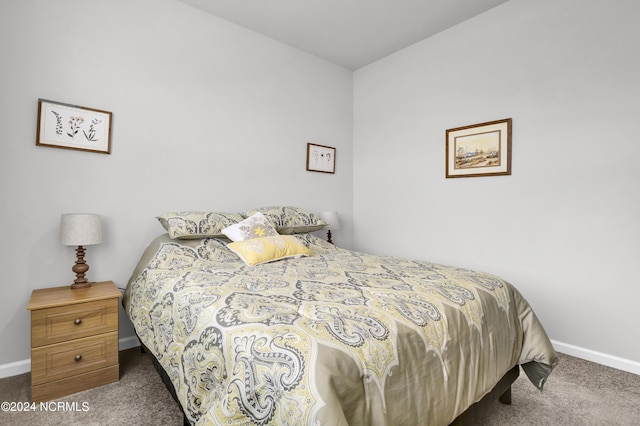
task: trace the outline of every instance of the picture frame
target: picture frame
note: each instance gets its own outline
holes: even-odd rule
[[[335,173],[336,148],[312,143],[307,143],[307,149],[306,170],[325,173]]]
[[[112,112],[42,99],[38,99],[38,112],[36,145],[93,152],[107,154],[111,154],[111,136]]]
[[[505,119],[454,128],[446,130],[446,178],[475,177],[488,176],[511,175],[512,127],[512,118]]]

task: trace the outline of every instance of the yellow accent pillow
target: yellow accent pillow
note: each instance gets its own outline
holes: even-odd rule
[[[309,250],[299,239],[292,235],[278,235],[276,236],[270,236],[229,243],[227,247],[241,258],[247,265],[252,266],[283,259],[307,256],[310,254]]]

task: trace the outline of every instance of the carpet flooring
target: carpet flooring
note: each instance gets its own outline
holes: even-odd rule
[[[591,426],[633,426],[640,425],[640,376],[607,367],[565,355],[559,354],[560,362],[546,384],[543,392],[538,391],[522,372],[512,387],[513,405],[503,405],[496,401],[478,424],[489,426],[550,425]],[[12,412],[0,411],[0,425],[83,425],[94,426],[129,425],[182,425],[182,414],[153,367],[150,357],[134,348],[120,353],[121,378],[119,382],[75,394],[55,401],[50,411]],[[0,400],[17,403],[30,401],[30,373],[0,379]]]

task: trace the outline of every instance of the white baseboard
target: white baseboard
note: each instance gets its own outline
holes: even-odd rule
[[[640,375],[640,362],[634,361],[603,353],[557,341],[551,340],[555,350],[558,352],[610,367],[635,374]]]
[[[25,359],[27,360],[18,361],[1,365],[0,366],[0,378],[9,377],[22,374],[30,371],[31,365],[31,359]]]
[[[9,377],[26,373],[31,371],[31,360],[26,358],[26,360],[18,361],[1,365],[0,366],[0,378]],[[140,346],[139,340],[135,336],[131,336],[125,338],[119,339],[119,350],[124,350]]]

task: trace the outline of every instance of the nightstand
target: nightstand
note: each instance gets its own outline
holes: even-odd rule
[[[118,301],[121,294],[112,281],[93,283],[89,288],[71,289],[69,286],[34,290],[27,309],[31,311],[31,360],[32,402],[46,401],[119,380],[118,337]]]

